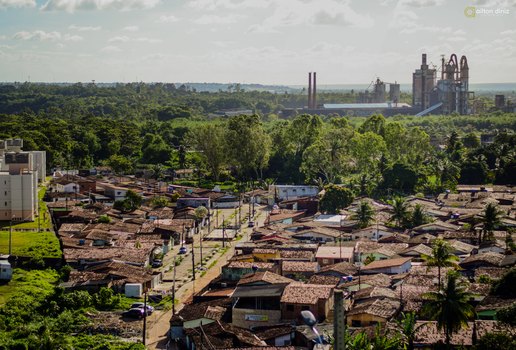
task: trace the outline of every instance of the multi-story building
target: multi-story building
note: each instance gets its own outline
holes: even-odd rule
[[[38,182],[44,180],[46,169],[45,165],[46,159],[46,155],[44,151],[22,151],[23,144],[23,140],[19,139],[14,139],[10,140],[0,140],[0,221],[33,221],[38,213]]]

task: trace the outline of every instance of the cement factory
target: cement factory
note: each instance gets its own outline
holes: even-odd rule
[[[392,116],[397,114],[423,116],[429,114],[449,114],[455,112],[462,115],[471,114],[470,100],[474,97],[473,92],[469,91],[469,69],[466,56],[462,56],[459,62],[456,54],[452,54],[447,62],[442,55],[440,67],[427,65],[427,54],[422,54],[421,66],[415,70],[412,76],[412,105],[400,102],[400,86],[397,82],[391,83],[381,81],[379,77],[364,91],[357,94],[356,103],[317,103],[317,75],[315,71],[308,74],[308,102],[306,107],[301,110],[288,109],[283,111],[285,116],[296,112],[325,115],[332,114],[366,116],[376,113],[381,113],[386,116]],[[386,88],[389,84],[388,95]],[[437,78],[440,73],[440,79]]]

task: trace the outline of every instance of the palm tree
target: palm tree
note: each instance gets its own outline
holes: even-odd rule
[[[411,312],[407,313],[401,313],[402,317],[401,320],[397,321],[398,327],[402,336],[403,345],[405,345],[404,349],[409,350],[414,350],[414,340],[417,333],[420,328],[422,327],[427,323],[423,323],[417,326],[416,325],[417,318],[415,312]]]
[[[483,225],[483,237],[479,235],[479,243],[480,243],[487,238],[491,239],[493,232],[500,223],[500,217],[502,213],[495,204],[489,203],[484,209],[482,221]]]
[[[429,221],[429,219],[424,210],[423,206],[420,204],[416,204],[413,209],[411,213],[410,226],[415,227],[425,224]]]
[[[405,224],[409,215],[408,206],[404,198],[400,197],[397,197],[388,203],[393,207],[393,213],[390,219],[390,221],[395,221],[397,227],[400,227]]]
[[[363,228],[367,227],[373,219],[375,214],[374,210],[370,204],[366,201],[361,201],[358,208],[357,209],[356,213],[352,216],[352,219],[357,221],[358,223],[358,227],[362,229]]]
[[[437,321],[437,330],[444,330],[446,339],[446,343],[449,347],[452,334],[459,331],[462,327],[467,326],[467,321],[475,316],[475,312],[474,308],[469,302],[473,294],[466,292],[465,282],[458,280],[458,274],[454,272],[447,275],[447,282],[443,290],[440,290],[423,294],[423,298],[426,300],[423,307],[423,314],[428,316],[432,320]]]
[[[451,267],[456,266],[456,262],[459,258],[451,253],[452,248],[447,242],[441,239],[436,239],[432,245],[432,254],[428,255],[422,254],[422,258],[426,263],[428,267],[438,267],[438,285],[439,291],[441,288],[441,267]]]

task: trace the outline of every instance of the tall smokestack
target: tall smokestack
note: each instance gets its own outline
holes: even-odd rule
[[[312,107],[312,74],[313,73],[309,72],[308,79],[308,109],[311,109]]]
[[[312,108],[315,109],[317,108],[317,104],[316,97],[317,99],[316,90],[316,72],[314,72],[313,75],[313,90],[312,95],[313,93],[312,104]]]
[[[422,65],[426,65],[427,63],[427,56],[426,54],[422,54]]]

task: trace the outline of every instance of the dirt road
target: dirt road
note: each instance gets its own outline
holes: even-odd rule
[[[186,263],[184,268],[181,266],[176,269],[176,299],[180,301],[176,307],[176,313],[184,306],[184,303],[191,299],[195,293],[203,289],[214,279],[219,276],[221,269],[234,254],[235,241],[228,243],[229,247],[222,255],[218,253],[214,255],[206,262],[205,266],[209,266],[215,261],[214,265],[206,271],[202,278],[198,272],[195,280],[189,280],[179,286],[178,279],[185,280],[185,271],[190,274],[191,266],[191,257],[189,254],[182,263]],[[168,333],[170,327],[169,322],[172,316],[172,310],[162,311],[157,310],[148,320],[147,330],[147,347],[150,349],[167,349]],[[256,225],[263,225],[265,218],[264,207],[259,207],[255,219]],[[243,237],[240,241],[248,241],[252,228],[242,227]],[[166,282],[158,288],[162,290],[172,290],[172,282]],[[203,241],[203,250],[213,249],[214,245]],[[195,248],[195,258],[200,260],[197,248]],[[194,248],[199,246],[198,237],[194,242]],[[177,253],[175,250],[172,254],[168,254],[173,260],[173,254]],[[181,274],[177,272],[181,269]]]

